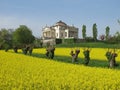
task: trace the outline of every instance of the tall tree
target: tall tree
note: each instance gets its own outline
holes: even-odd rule
[[[14,45],[15,44],[22,45],[20,44],[25,45],[33,43],[34,39],[35,39],[33,35],[32,36],[32,32],[27,26],[23,25],[20,25],[19,28],[17,28],[13,34]]]
[[[93,38],[96,42],[97,40],[97,36],[98,34],[96,22],[94,25],[93,23]]]
[[[108,25],[106,28],[106,39],[107,41],[109,36],[110,30],[109,26]]]
[[[86,25],[83,25],[82,28],[82,36],[84,40],[86,37]]]

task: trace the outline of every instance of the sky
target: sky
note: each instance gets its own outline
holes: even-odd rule
[[[79,36],[81,39],[82,35],[82,26],[86,24],[87,36],[92,36],[92,27],[95,22],[97,24],[98,36],[104,34],[105,34],[105,30],[106,26],[109,26],[110,28],[110,34],[112,35],[116,33],[118,31],[120,31],[120,24],[116,21],[119,19],[120,21],[120,0],[0,0],[0,28],[15,29],[19,27],[19,25],[25,25],[31,29],[33,33],[33,35],[37,37],[41,37],[42,35],[42,28],[46,26],[51,26],[53,25],[60,20],[61,20],[67,24],[69,25],[73,25],[78,28],[79,28]]]

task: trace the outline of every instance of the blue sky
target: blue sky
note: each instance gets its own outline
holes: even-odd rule
[[[82,37],[81,31],[83,23],[87,28],[87,36],[92,36],[92,26],[95,22],[97,24],[98,32],[99,35],[104,34],[105,34],[105,27],[108,26],[110,27],[110,34],[114,34],[116,31],[120,31],[120,26],[117,21],[119,18],[120,20],[120,0],[0,0],[0,28],[11,28],[15,29],[16,28],[20,26],[18,25],[26,25],[31,29],[33,33],[36,37],[40,37],[41,36],[42,28],[43,27],[47,24],[49,26],[53,25],[54,24],[60,20],[64,21],[65,23],[69,25],[73,25],[79,28],[79,37]]]

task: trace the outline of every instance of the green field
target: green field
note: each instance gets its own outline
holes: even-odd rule
[[[76,43],[64,44],[58,44],[57,47],[86,47],[99,48],[120,48],[120,44],[111,44],[103,42],[88,42],[82,43],[84,42],[80,43]]]
[[[119,90],[120,88],[120,66],[112,69],[108,68],[108,63],[105,56],[106,49],[100,48],[92,48],[91,55],[90,53],[91,60],[88,66],[86,66],[82,63],[84,63],[83,48],[80,48],[81,51],[78,58],[79,62],[77,64],[75,63],[71,63],[71,57],[69,53],[70,53],[71,48],[56,48],[55,55],[54,59],[53,60],[45,58],[45,50],[46,49],[43,48],[39,49],[34,49],[33,51],[33,56],[21,54],[21,50],[19,50],[19,53],[15,53],[11,50],[7,51],[9,52],[0,51],[0,90]],[[120,65],[120,56],[118,55],[117,59],[116,57],[117,63],[119,63]]]

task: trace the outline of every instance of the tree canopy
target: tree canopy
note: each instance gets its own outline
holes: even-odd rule
[[[107,41],[109,36],[110,30],[109,26],[108,25],[106,28],[106,39]]]
[[[97,31],[97,27],[96,23],[94,24],[93,25],[93,38],[96,42],[98,33]]]
[[[86,37],[86,25],[83,25],[82,28],[82,36],[84,40]]]
[[[23,25],[20,25],[19,28],[16,29],[13,34],[13,38],[14,44],[24,44],[25,45],[33,43],[34,39],[35,39],[33,35],[32,36],[32,32],[27,26]]]
[[[0,30],[0,48],[8,48],[12,46],[12,33],[11,29],[7,29],[3,28]]]

